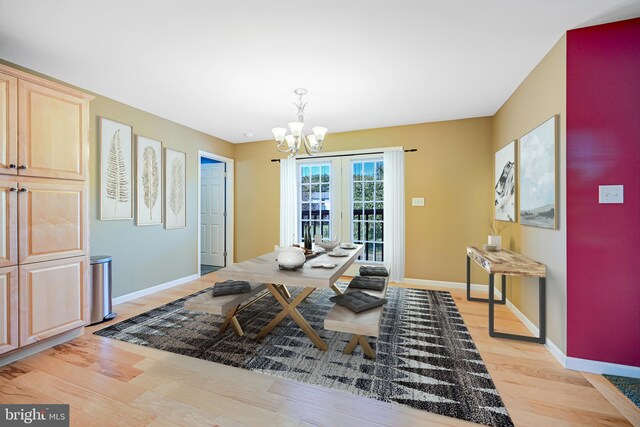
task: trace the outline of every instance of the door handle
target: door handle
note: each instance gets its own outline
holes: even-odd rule
[[[17,166],[14,164],[9,164],[8,168],[9,167],[11,169],[16,169]]]
[[[11,192],[15,192],[19,190],[15,187],[10,187],[9,190]]]
[[[25,170],[28,169],[28,166],[26,165],[21,165],[20,164],[19,169]]]
[[[18,190],[20,192],[27,192],[29,191],[28,188],[23,187]]]

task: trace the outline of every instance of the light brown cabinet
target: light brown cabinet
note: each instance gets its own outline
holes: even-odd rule
[[[30,264],[19,267],[20,335],[20,345],[24,346],[78,327],[84,326],[89,319],[88,288],[88,274],[89,260],[87,256],[71,258]]]
[[[0,354],[6,353],[19,347],[18,334],[18,267],[0,268]]]
[[[16,349],[85,325],[89,319],[89,211],[88,188],[89,144],[89,102],[93,97],[75,90],[0,64],[0,355]]]

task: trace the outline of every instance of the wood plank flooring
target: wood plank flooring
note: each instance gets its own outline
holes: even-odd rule
[[[471,424],[460,420],[287,380],[92,335],[94,331],[106,325],[87,327],[85,336],[0,368],[0,403],[70,403],[72,424],[76,426],[305,426],[462,426]],[[450,290],[458,307],[516,426],[632,425],[618,407],[637,425],[640,413],[622,402],[612,404],[608,399],[621,399],[602,377],[564,369],[542,345],[490,338],[487,332],[487,304],[467,302],[463,290]],[[119,321],[209,286],[217,279],[215,272],[196,281],[116,306]],[[512,333],[526,334],[527,330],[505,306],[496,306],[496,323]]]

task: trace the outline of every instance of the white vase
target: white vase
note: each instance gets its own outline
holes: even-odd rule
[[[502,249],[501,244],[501,236],[488,235],[488,244],[490,245],[494,245],[496,248],[496,250],[500,250]]]

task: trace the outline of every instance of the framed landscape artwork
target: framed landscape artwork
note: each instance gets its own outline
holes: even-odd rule
[[[527,134],[520,138],[520,157],[519,168],[520,198],[519,207],[521,224],[552,229],[557,228],[557,170],[556,166],[557,160],[557,116],[553,116]]]
[[[136,139],[136,223],[138,226],[162,224],[162,143],[158,141],[137,134]]]
[[[165,154],[165,227],[168,229],[182,228],[186,227],[186,154],[175,150],[166,149]]]
[[[516,222],[515,199],[515,193],[516,189],[515,176],[516,171],[515,160],[515,152],[516,142],[515,140],[495,153],[494,180],[494,196],[495,220]]]
[[[133,130],[131,126],[100,116],[100,160],[101,164],[100,177],[100,220],[121,220],[133,218],[132,168],[132,142]]]

